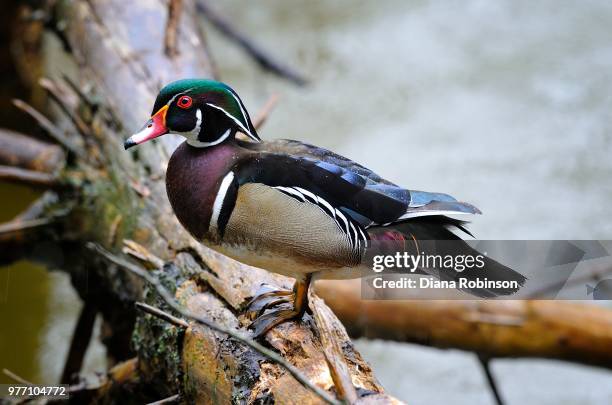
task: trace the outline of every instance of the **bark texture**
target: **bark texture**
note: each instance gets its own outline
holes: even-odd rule
[[[346,327],[352,337],[376,338],[415,343],[442,348],[456,348],[475,352],[487,358],[508,357],[538,357],[558,359],[604,367],[612,369],[612,313],[609,309],[593,305],[543,300],[520,300],[464,301],[460,300],[380,301],[361,301],[359,281],[346,282],[322,281],[316,285],[316,293],[323,298]]]

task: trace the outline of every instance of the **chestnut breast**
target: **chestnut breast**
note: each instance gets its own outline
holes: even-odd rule
[[[223,178],[240,157],[242,152],[239,147],[233,143],[228,143],[206,148],[199,148],[193,147],[184,142],[174,152],[169,162],[166,175],[166,188],[168,197],[175,214],[183,226],[198,240],[205,238],[208,231],[214,201]]]

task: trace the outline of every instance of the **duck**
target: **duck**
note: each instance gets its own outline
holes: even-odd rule
[[[169,133],[181,135],[185,140],[172,154],[166,170],[166,188],[168,199],[179,222],[200,243],[237,261],[295,279],[293,290],[286,290],[263,286],[247,305],[247,311],[256,315],[249,327],[258,338],[282,322],[302,318],[308,307],[308,289],[316,279],[345,279],[362,277],[368,264],[368,251],[374,244],[389,241],[414,243],[430,240],[450,240],[462,242],[459,232],[469,233],[465,226],[466,222],[452,217],[458,215],[472,215],[482,213],[474,206],[443,193],[410,190],[390,182],[364,166],[329,150],[296,140],[282,139],[262,141],[241,98],[228,84],[208,79],[182,79],[168,84],[158,92],[150,117],[142,129],[125,140],[124,147],[128,149]],[[462,276],[474,278],[483,276],[495,280],[516,280],[520,286],[526,280],[521,274],[488,258],[487,268],[462,271]],[[500,289],[472,289],[468,292],[481,298],[514,294],[518,288]],[[435,275],[440,278],[457,278],[457,271],[439,270]],[[464,242],[465,252],[474,251]]]

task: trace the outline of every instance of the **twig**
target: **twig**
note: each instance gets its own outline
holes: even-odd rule
[[[32,117],[38,124],[48,135],[65,148],[76,155],[82,157],[86,156],[84,150],[73,142],[67,137],[65,136],[63,132],[48,119],[46,117],[24,101],[19,99],[13,99],[12,102],[16,107]]]
[[[178,41],[178,29],[183,8],[183,4],[182,0],[170,0],[168,6],[168,16],[165,30],[164,45],[164,50],[169,59],[178,56],[179,52],[177,43]]]
[[[0,180],[18,183],[36,187],[46,188],[46,189],[59,187],[61,184],[56,176],[51,174],[34,171],[15,167],[0,165]]]
[[[83,136],[88,137],[92,136],[90,128],[74,111],[73,109],[65,99],[65,96],[55,82],[52,81],[46,78],[41,78],[38,83],[45,89],[60,108],[72,122],[77,129]]]
[[[235,42],[247,52],[258,64],[263,69],[269,71],[294,83],[299,86],[303,86],[308,84],[308,80],[304,78],[301,74],[275,60],[270,56],[260,47],[234,28],[232,24],[215,11],[211,9],[204,0],[198,0],[196,3],[196,11],[201,14],[210,21],[215,28],[231,40]]]
[[[160,268],[164,265],[164,261],[150,252],[143,246],[132,240],[124,239],[124,248],[122,249],[123,253],[127,254],[136,258],[142,262],[150,265],[149,268]]]
[[[488,384],[497,404],[498,405],[503,405],[504,403],[502,399],[499,391],[494,377],[490,369],[490,359],[482,355],[478,355],[478,358],[481,365],[485,374]]]
[[[95,305],[89,301],[85,301],[84,305],[81,311],[75,328],[72,337],[68,354],[65,362],[64,367],[60,381],[61,384],[70,384],[73,375],[80,372],[86,352],[90,342],[94,326],[97,313],[97,309]]]
[[[5,368],[4,367],[3,372],[3,373],[10,378],[21,384],[30,385],[35,385],[34,383],[28,380],[27,380],[13,372]]]
[[[14,233],[35,228],[43,227],[48,225],[52,222],[52,218],[37,218],[39,219],[25,220],[21,220],[17,219],[7,222],[0,224],[0,236],[3,236]]]
[[[179,394],[176,394],[169,397],[162,399],[161,400],[149,403],[146,405],[160,405],[173,403],[177,402],[179,398]]]
[[[172,324],[178,327],[184,328],[188,328],[189,324],[184,320],[174,316],[157,308],[142,302],[136,302],[135,306],[142,311],[159,318]]]
[[[256,118],[254,119],[253,124],[258,131],[266,121],[271,112],[276,105],[279,99],[279,95],[275,93],[270,96],[270,97],[266,103],[259,112]]]
[[[107,251],[97,244],[89,242],[86,246],[96,251],[111,262],[144,279],[154,287],[159,295],[166,303],[170,307],[185,318],[191,319],[208,327],[213,330],[227,335],[241,342],[282,367],[288,371],[293,377],[305,387],[310,390],[328,404],[340,405],[341,403],[332,397],[325,391],[312,383],[295,367],[286,361],[276,353],[237,331],[231,330],[217,324],[189,310],[178,304],[174,298],[160,282],[160,281],[141,268],[118,257]]]
[[[95,103],[85,93],[75,81],[71,77],[66,74],[62,74],[62,78],[64,81],[76,95],[90,107],[94,107]]]

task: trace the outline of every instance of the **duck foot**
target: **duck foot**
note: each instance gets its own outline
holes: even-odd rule
[[[273,307],[285,302],[290,303],[294,294],[292,290],[279,289],[268,284],[262,284],[252,299],[246,304],[246,313],[248,318],[252,320],[260,316],[265,310]]]
[[[302,281],[296,281],[293,291],[273,289],[270,285],[262,285],[262,292],[251,300],[247,306],[247,314],[256,314],[255,320],[249,325],[249,329],[253,330],[254,337],[258,338],[264,335],[271,329],[280,324],[293,319],[301,319],[308,306],[308,288],[312,277],[309,275]],[[281,306],[281,308],[264,314],[266,310]]]

